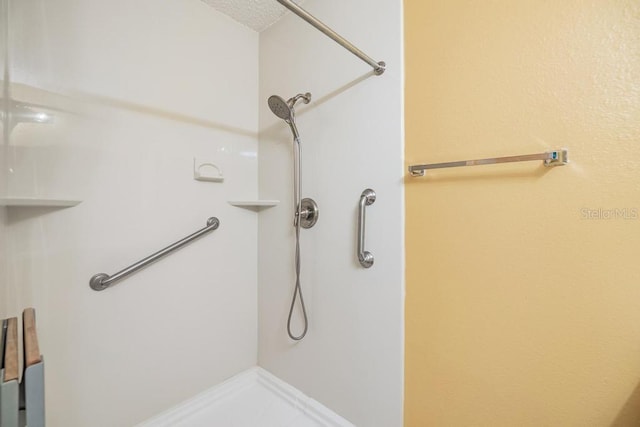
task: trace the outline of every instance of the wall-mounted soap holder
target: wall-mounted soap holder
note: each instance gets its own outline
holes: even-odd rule
[[[194,157],[193,170],[194,180],[200,181],[211,182],[216,182],[220,183],[224,182],[224,177],[221,168],[214,164],[210,162],[199,162]]]

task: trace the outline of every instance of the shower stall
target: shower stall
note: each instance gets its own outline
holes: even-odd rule
[[[269,384],[273,393],[295,396],[284,406],[328,409],[337,416],[320,415],[307,425],[402,426],[404,258],[403,250],[402,3],[381,0],[344,2],[307,0],[301,4],[308,17],[275,9],[281,18],[267,28],[261,25],[262,9],[250,10],[236,22],[220,0],[125,1],[69,0],[2,0],[3,130],[0,189],[0,318],[13,317],[26,306],[36,307],[41,351],[46,360],[45,389],[48,427],[134,426],[184,402],[235,395],[248,384]],[[375,188],[376,204],[367,214],[367,247],[377,258],[372,268],[363,268],[358,259],[358,222],[361,193]],[[90,278],[100,272],[113,273],[139,259],[143,260],[113,281],[99,293],[88,286]],[[184,243],[144,262],[144,257],[185,235]],[[220,222],[200,230],[190,235],[213,216]],[[182,406],[179,413],[182,420],[194,406]],[[242,406],[235,412],[248,414],[253,408]],[[301,7],[282,0],[287,8]]]

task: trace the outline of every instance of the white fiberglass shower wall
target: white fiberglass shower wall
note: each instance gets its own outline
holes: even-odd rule
[[[381,76],[373,75],[371,68],[296,16],[290,14],[260,34],[260,105],[259,191],[262,198],[282,200],[280,206],[259,213],[259,364],[359,426],[397,427],[402,425],[404,256],[403,243],[402,26],[402,3],[398,1],[350,1],[326,0],[305,2],[306,9],[375,59],[387,62],[387,71]],[[291,132],[286,124],[271,113],[267,106],[267,98],[274,93],[285,98],[309,91],[313,96],[311,104],[296,106],[297,124],[302,143],[302,197],[314,198],[320,209],[319,221],[313,228],[301,231],[302,270],[301,282],[310,321],[307,337],[296,343],[287,338],[286,321],[294,284],[294,247]],[[366,248],[374,254],[375,264],[369,269],[362,268],[356,258],[357,207],[361,192],[370,187],[377,193],[377,201],[367,209]],[[296,308],[293,325],[294,334],[301,332],[300,312]]]
[[[52,427],[130,427],[256,364],[257,344],[257,220],[254,212],[229,206],[228,200],[257,197],[257,157],[258,35],[198,0],[110,0],[10,0],[10,83],[13,99],[42,108],[53,116],[51,124],[21,123],[14,128],[7,149],[11,170],[0,178],[8,184],[8,197],[39,197],[45,202],[59,198],[81,200],[75,207],[8,207],[7,227],[0,229],[10,251],[8,280],[1,282],[2,317],[17,316],[24,307],[35,306],[42,353],[45,357],[47,424]],[[220,228],[103,292],[90,290],[89,278],[100,271],[111,274],[202,227],[211,215],[220,218]],[[200,182],[193,179],[193,157],[215,163],[224,171],[225,183]]]

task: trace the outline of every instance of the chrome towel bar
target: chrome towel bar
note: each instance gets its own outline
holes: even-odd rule
[[[90,280],[90,286],[92,290],[99,291],[104,290],[115,282],[124,278],[176,250],[207,233],[217,229],[220,223],[216,217],[212,217],[208,219],[205,227],[186,237],[172,244],[124,269],[110,276],[104,273],[100,273],[93,276]]]
[[[459,167],[503,163],[539,160],[544,161],[544,165],[548,167],[566,165],[568,162],[568,150],[563,148],[536,154],[513,156],[489,158],[473,160],[459,161],[430,164],[414,165],[409,166],[408,170],[411,176],[415,177],[424,176],[426,170],[433,169]]]
[[[384,61],[377,62],[327,26],[301,7],[291,0],[276,0],[281,4],[295,14],[310,24],[333,40],[359,58],[368,64],[373,68],[376,75],[382,75],[387,67]]]

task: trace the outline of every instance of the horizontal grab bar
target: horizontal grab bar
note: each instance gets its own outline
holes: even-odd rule
[[[124,278],[176,250],[207,233],[217,229],[220,223],[217,217],[212,217],[207,220],[207,226],[188,236],[164,248],[126,268],[116,273],[111,276],[104,273],[99,273],[93,276],[90,280],[90,286],[92,290],[99,291],[104,290],[115,282]]]
[[[410,175],[415,177],[424,176],[426,170],[433,169],[480,165],[515,162],[539,160],[544,161],[544,165],[548,167],[555,166],[561,166],[568,163],[568,149],[558,149],[542,153],[516,156],[500,157],[472,160],[448,162],[431,164],[413,165],[408,168]]]

